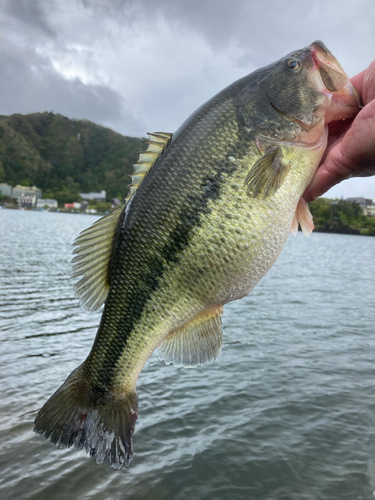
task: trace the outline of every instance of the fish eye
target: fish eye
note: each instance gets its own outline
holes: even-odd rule
[[[287,68],[292,71],[295,72],[299,71],[301,65],[299,60],[294,58],[290,58],[286,60],[286,62]]]

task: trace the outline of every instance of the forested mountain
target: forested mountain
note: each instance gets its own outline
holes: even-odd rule
[[[137,152],[144,149],[143,139],[123,136],[109,129],[85,120],[72,120],[61,115],[46,112],[26,115],[15,114],[8,116],[0,116],[0,181],[13,185],[36,186],[43,190],[43,198],[57,199],[60,205],[79,200],[79,192],[107,190],[107,202],[115,197],[122,199],[127,195],[133,169],[131,164],[137,160]],[[330,200],[322,198],[309,204],[317,231],[375,235],[375,217],[365,217],[360,206],[341,200]]]
[[[128,187],[131,181],[130,176],[133,170],[131,164],[137,160],[137,151],[144,149],[142,139],[123,136],[109,129],[85,120],[73,120],[58,114],[45,112],[26,115],[16,114],[8,116],[0,116],[0,181],[13,185],[20,184],[27,186],[35,185],[43,190],[43,198],[56,198],[60,203],[77,201],[79,192],[99,191],[106,190],[108,202],[114,197],[122,198],[127,195]]]

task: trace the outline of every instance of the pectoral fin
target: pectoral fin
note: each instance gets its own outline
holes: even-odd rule
[[[296,236],[298,229],[298,221],[300,225],[303,232],[306,236],[310,235],[314,228],[313,217],[310,211],[307,203],[304,198],[301,197],[298,203],[292,224],[291,228],[291,232]]]
[[[246,178],[245,183],[248,187],[247,191],[250,196],[254,198],[258,197],[260,195],[265,198],[276,193],[283,183],[290,169],[290,165],[283,160],[281,149],[277,147],[270,150],[255,163],[249,172]]]
[[[211,362],[219,356],[222,347],[223,339],[221,324],[221,316],[223,309],[221,307],[208,310],[202,312],[181,328],[169,334],[159,347],[159,358],[165,361],[166,365],[172,363],[176,366],[194,367]]]

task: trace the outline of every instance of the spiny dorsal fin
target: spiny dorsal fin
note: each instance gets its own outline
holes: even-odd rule
[[[262,194],[263,198],[276,193],[283,183],[287,174],[290,169],[290,165],[284,162],[282,158],[281,148],[277,147],[273,148],[260,158],[253,166],[246,177],[245,182],[248,186],[247,192],[251,197],[255,198]]]
[[[137,162],[133,164],[134,170],[132,177],[132,182],[129,186],[129,194],[125,201],[128,202],[140,185],[152,166],[153,166],[157,159],[164,151],[168,146],[172,137],[172,133],[160,132],[156,132],[154,133],[148,133],[149,139],[143,142],[148,143],[148,147],[146,150],[139,153],[139,157]]]
[[[204,311],[196,316],[181,328],[169,334],[159,347],[159,358],[165,361],[166,365],[172,363],[176,366],[193,367],[206,364],[218,358],[222,347],[223,339],[221,324],[221,315],[223,311],[222,305],[217,308]]]
[[[89,311],[95,311],[103,304],[108,294],[109,289],[108,278],[108,269],[113,247],[114,238],[118,221],[125,206],[120,206],[110,214],[96,221],[92,226],[81,232],[73,244],[76,248],[74,249],[73,254],[78,254],[72,259],[73,269],[73,278],[81,276],[81,279],[74,285],[75,295],[79,299],[81,304]]]
[[[73,259],[73,278],[81,276],[80,280],[74,285],[75,295],[86,309],[93,311],[99,308],[104,302],[109,292],[108,271],[117,224],[123,210],[125,206],[121,206],[108,215],[98,220],[89,228],[83,231],[75,241],[73,245],[78,247],[72,252],[76,255]],[[173,134],[162,132],[157,132],[149,135],[148,146],[147,150],[140,152],[138,161],[134,166],[134,172],[129,195],[125,200],[126,204],[129,201],[158,157],[170,143]]]

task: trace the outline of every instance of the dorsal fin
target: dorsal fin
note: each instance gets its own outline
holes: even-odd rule
[[[221,324],[221,315],[223,311],[222,305],[214,309],[206,310],[196,316],[181,328],[169,334],[159,347],[159,358],[165,361],[166,365],[172,363],[176,366],[193,367],[203,365],[216,359],[219,355],[222,347],[223,339]]]
[[[80,280],[74,285],[75,295],[83,306],[90,311],[95,311],[104,303],[109,291],[108,274],[109,264],[112,252],[117,223],[125,207],[121,206],[108,215],[98,220],[89,228],[83,231],[74,242],[75,249],[72,254],[77,254],[73,259],[73,278],[81,276]],[[157,132],[149,135],[149,140],[143,142],[148,143],[148,148],[139,154],[138,162],[134,164],[134,170],[129,195],[125,200],[127,204],[156,160],[164,151],[171,141],[172,133]]]
[[[112,253],[117,224],[125,206],[120,206],[110,214],[96,221],[92,226],[81,232],[73,244],[76,248],[74,249],[73,254],[78,254],[72,259],[73,269],[73,278],[81,276],[81,279],[74,285],[75,295],[79,299],[81,304],[89,311],[94,311],[100,307],[104,302],[107,296],[109,290],[108,277],[108,270],[110,258]]]
[[[139,157],[137,162],[133,164],[134,170],[132,177],[132,182],[129,186],[129,194],[125,200],[127,202],[129,201],[157,159],[164,151],[168,146],[172,137],[172,133],[160,132],[156,132],[154,133],[148,133],[149,139],[143,142],[148,143],[148,147],[145,151],[139,152]]]

